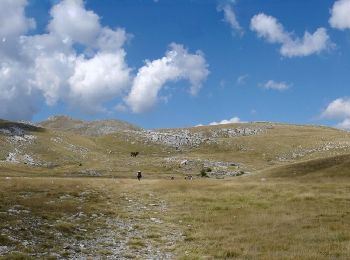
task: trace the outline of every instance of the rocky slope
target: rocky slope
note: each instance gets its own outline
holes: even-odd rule
[[[337,129],[314,126],[304,126],[269,123],[251,123],[181,129],[167,129],[145,130],[120,121],[97,121],[87,122],[62,116],[50,118],[37,126],[31,124],[0,121],[0,167],[10,169],[16,167],[21,167],[23,171],[42,172],[49,174],[62,174],[72,176],[106,177],[111,176],[125,177],[130,176],[137,170],[142,170],[150,176],[170,176],[179,174],[188,175],[199,175],[203,169],[208,176],[220,178],[228,176],[234,176],[263,169],[267,167],[283,165],[304,160],[322,158],[329,156],[336,156],[350,153],[350,137],[349,133]],[[139,152],[138,157],[131,157],[130,152]],[[47,168],[56,170],[47,172]]]

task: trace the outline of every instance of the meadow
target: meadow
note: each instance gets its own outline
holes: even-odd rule
[[[5,259],[34,259],[40,256],[54,259],[60,257],[85,256],[107,258],[115,253],[112,248],[120,247],[118,252],[121,258],[138,258],[155,257],[177,259],[348,259],[350,255],[350,183],[338,178],[328,179],[300,178],[292,176],[279,178],[263,173],[258,176],[243,176],[230,180],[217,180],[202,178],[186,181],[182,179],[168,180],[143,180],[139,182],[133,179],[52,178],[38,177],[33,178],[3,177],[0,180],[1,191],[0,195],[1,243],[15,250],[1,258]],[[119,223],[111,234],[108,223],[114,219]],[[110,245],[102,239],[105,233],[115,238]],[[67,247],[67,243],[84,245],[77,249]],[[99,242],[94,241],[98,236],[102,237]],[[27,240],[28,246],[22,243]]]
[[[142,137],[145,132],[119,132],[102,135],[87,135],[79,132],[72,122],[68,121],[69,129],[51,129],[33,128],[15,123],[0,122],[4,133],[0,137],[0,259],[342,259],[350,259],[350,150],[349,133],[324,127],[261,123],[182,129],[158,130],[179,135],[190,132],[200,135],[211,142],[191,147],[184,146],[180,149],[152,142]],[[228,130],[243,129],[266,129],[261,133],[253,135],[227,136]],[[200,177],[200,171],[207,164],[223,176]],[[24,129],[25,135],[7,134],[6,130],[15,127]],[[140,169],[144,172],[144,178],[139,182],[134,173]],[[235,178],[225,174],[237,170],[245,173]],[[16,153],[16,162],[8,161],[9,153]],[[132,151],[141,153],[135,158],[129,157]],[[193,180],[183,179],[189,174],[194,176]],[[28,164],[30,156],[36,164]],[[184,159],[188,164],[182,166]]]

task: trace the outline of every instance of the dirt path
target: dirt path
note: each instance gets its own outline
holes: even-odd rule
[[[124,213],[128,218],[105,218],[105,227],[96,231],[96,235],[93,239],[78,241],[70,241],[73,250],[68,250],[71,259],[81,259],[86,257],[110,259],[128,259],[132,258],[149,259],[174,259],[173,251],[176,245],[176,242],[180,240],[182,235],[178,229],[162,220],[162,215],[167,213],[167,206],[165,202],[160,200],[150,193],[147,199],[135,198],[135,194],[123,193],[122,196],[124,208]],[[74,247],[86,249],[85,251],[75,252]]]
[[[83,187],[76,185],[62,188],[55,182],[70,183],[79,180],[58,180],[52,181],[45,177],[39,181],[45,181],[46,188],[41,184],[35,188],[26,186],[36,179],[8,178],[1,178],[0,185],[6,190],[0,191],[0,258],[5,257],[11,258],[20,257],[27,259],[47,258],[54,259],[175,259],[174,250],[178,241],[183,239],[181,231],[178,226],[166,222],[165,217],[168,213],[168,204],[152,192],[129,191],[123,185],[119,186],[121,189],[112,194],[107,190],[101,190],[103,183]],[[19,182],[24,182],[19,193],[14,187],[19,187]],[[81,190],[74,191],[74,187]]]

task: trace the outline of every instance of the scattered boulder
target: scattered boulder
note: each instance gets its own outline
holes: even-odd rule
[[[85,169],[87,170],[83,170],[79,172],[79,175],[94,177],[99,177],[103,175],[99,172],[95,170],[91,169]]]
[[[213,144],[218,143],[220,138],[226,138],[242,136],[258,135],[266,132],[269,126],[262,126],[260,127],[232,128],[225,128],[213,129],[209,131],[192,131],[188,129],[179,129],[157,130],[159,131],[151,130],[141,130],[137,131],[133,130],[128,130],[124,131],[125,134],[134,140],[136,136],[136,138],[145,143],[151,143],[160,144],[172,147],[178,150],[181,148],[192,148],[197,147],[202,144]]]

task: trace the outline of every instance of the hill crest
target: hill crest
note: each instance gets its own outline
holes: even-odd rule
[[[86,135],[91,136],[98,136],[110,134],[127,130],[140,130],[139,127],[125,121],[119,120],[113,120],[111,119],[107,120],[85,121],[62,115],[58,116],[52,116],[48,118],[48,120],[40,122],[38,125],[47,129],[63,131],[72,132],[76,134]]]

